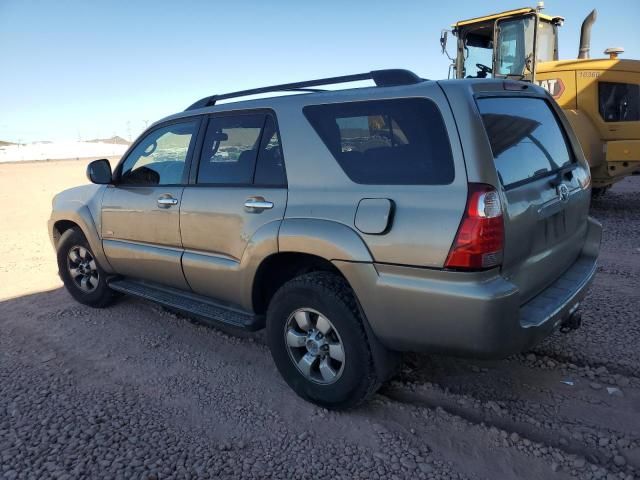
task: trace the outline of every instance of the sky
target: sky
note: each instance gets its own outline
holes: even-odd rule
[[[312,2],[283,0],[261,1],[152,1],[0,0],[0,140],[17,142],[103,138],[116,134],[133,140],[147,124],[183,109],[202,96],[267,85],[388,68],[407,68],[428,79],[447,78],[448,60],[440,53],[439,32],[457,20],[528,5],[525,1],[487,0],[418,1],[414,0],[374,1],[351,0]],[[639,0],[547,0],[545,13],[566,17],[565,25],[560,30],[560,58],[574,58],[577,54],[581,21],[596,6],[599,15],[592,32],[592,57],[601,56],[607,46],[624,46],[623,58],[640,58]]]

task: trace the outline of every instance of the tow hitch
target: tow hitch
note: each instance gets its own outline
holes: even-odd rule
[[[573,330],[577,330],[581,325],[582,321],[581,314],[582,313],[574,312],[561,323],[560,328],[560,332],[564,333],[568,333]]]

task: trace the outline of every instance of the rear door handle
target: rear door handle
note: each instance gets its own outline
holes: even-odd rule
[[[251,197],[246,200],[244,204],[245,209],[250,213],[259,213],[267,209],[272,209],[274,205],[273,202],[267,201],[261,197]]]
[[[169,208],[172,206],[177,205],[178,201],[177,199],[170,196],[170,195],[168,196],[162,196],[157,199],[157,203],[160,208]]]

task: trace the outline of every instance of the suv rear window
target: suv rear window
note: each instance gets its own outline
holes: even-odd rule
[[[431,100],[410,98],[389,100],[354,102],[308,106],[303,109],[305,115],[322,140],[350,179],[360,184],[409,185],[439,185],[452,183],[454,176],[453,159],[445,125],[437,107]]]
[[[573,162],[573,156],[567,145],[567,141],[554,113],[544,99],[519,97],[503,97],[478,99],[478,105],[491,146],[496,167],[502,183],[506,187],[534,178],[546,175]]]

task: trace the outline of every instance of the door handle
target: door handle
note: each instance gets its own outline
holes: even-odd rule
[[[178,204],[178,200],[170,196],[162,196],[157,199],[157,203],[160,208],[169,208],[174,205]]]
[[[250,213],[259,213],[267,209],[272,209],[274,205],[273,202],[267,201],[261,197],[251,197],[246,200],[244,204],[245,209]]]

